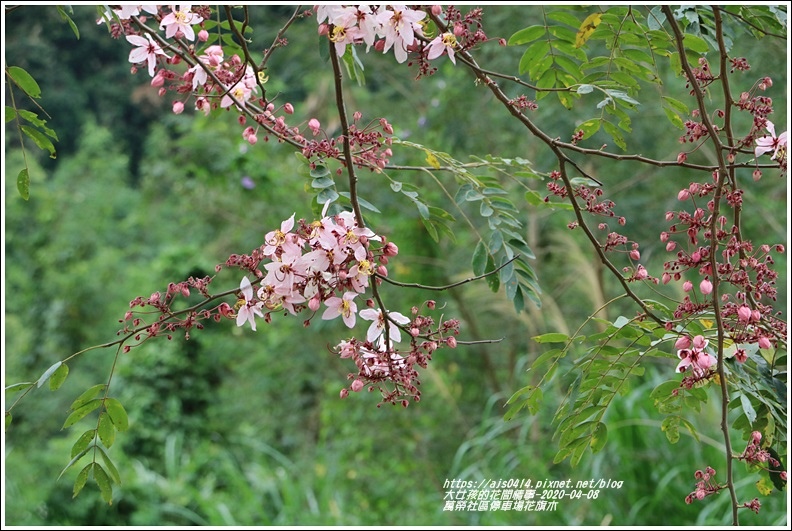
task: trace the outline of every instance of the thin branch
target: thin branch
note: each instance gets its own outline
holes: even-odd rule
[[[495,269],[489,272],[444,286],[431,286],[415,283],[406,283],[393,280],[387,277],[381,276],[375,273],[376,277],[390,284],[401,287],[421,289],[433,291],[444,291],[471,282],[485,278],[498,272],[506,266],[519,258],[521,255],[516,255]]]

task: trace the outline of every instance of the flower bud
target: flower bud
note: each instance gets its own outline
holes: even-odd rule
[[[175,101],[172,106],[172,110],[174,114],[181,114],[184,110],[184,106],[183,102],[179,101]]]
[[[340,398],[343,399],[347,398],[349,394],[349,392],[346,388],[342,388],[340,392]]]
[[[209,37],[209,32],[203,29],[198,32],[197,37],[200,42],[206,42]]]
[[[257,142],[257,136],[254,134],[252,134],[247,137],[247,141],[252,145],[255,145]]]
[[[636,260],[636,261],[640,259],[640,252],[636,249],[632,249],[634,250],[630,251],[630,257],[632,260]]]
[[[680,152],[677,157],[677,163],[679,163],[680,164],[685,162],[687,158],[687,154],[684,152]]]
[[[452,336],[446,338],[446,344],[451,348],[456,348],[457,344],[456,338]]]
[[[680,201],[684,201],[690,198],[690,192],[686,189],[682,189],[678,194],[678,200]]]
[[[426,304],[427,304],[427,306],[430,310],[434,310],[436,306],[436,301],[432,300],[428,300]]]
[[[163,86],[165,81],[165,79],[162,73],[162,71],[158,71],[152,79],[150,83],[152,87],[158,88]]]
[[[440,5],[432,5],[431,7],[431,11],[434,16],[440,16],[442,13],[442,6]]]
[[[354,392],[358,392],[363,389],[364,385],[363,381],[359,379],[355,379],[352,383],[351,386],[351,390]]]
[[[284,111],[285,113],[290,115],[294,113],[294,109],[292,104],[290,103],[286,103],[284,106]]]
[[[682,288],[684,292],[688,292],[692,291],[693,287],[693,285],[691,281],[685,281]]]
[[[316,312],[314,311],[318,311],[321,305],[321,298],[319,294],[318,293],[312,297],[309,301],[308,305],[310,310]]]
[[[768,349],[772,348],[772,345],[770,341],[767,337],[763,336],[759,338],[758,343],[759,347],[763,349]]]
[[[664,272],[662,275],[662,282],[664,285],[669,283],[671,279],[671,275],[667,272]]]
[[[707,295],[711,293],[713,289],[713,285],[712,285],[711,281],[705,278],[706,279],[702,280],[699,287],[701,292],[703,295]]]

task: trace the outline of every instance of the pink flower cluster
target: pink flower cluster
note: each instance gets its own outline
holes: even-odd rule
[[[309,224],[302,220],[295,222],[294,215],[282,222],[280,228],[266,234],[264,244],[250,255],[232,255],[225,265],[241,267],[251,272],[259,286],[256,292],[248,276],[243,277],[240,284],[240,297],[235,307],[237,326],[248,324],[255,330],[257,317],[269,322],[272,311],[282,311],[296,315],[307,310],[313,314],[305,320],[306,327],[323,306],[321,320],[332,320],[340,317],[347,327],[354,328],[358,317],[371,322],[364,341],[353,338],[341,342],[335,349],[340,358],[352,358],[358,369],[358,374],[349,374],[351,391],[358,392],[367,384],[380,389],[384,402],[408,404],[405,396],[419,401],[416,365],[425,368],[433,352],[443,346],[455,347],[459,324],[458,320],[448,320],[436,325],[432,318],[420,315],[417,308],[413,308],[411,318],[397,312],[389,312],[373,308],[375,302],[368,300],[365,309],[358,310],[357,297],[366,291],[374,274],[386,277],[388,259],[398,253],[398,248],[367,229],[359,226],[351,212],[343,212]],[[402,329],[409,332],[410,348],[400,352],[393,346],[402,341]],[[373,240],[381,243],[375,252],[370,244]],[[348,396],[350,390],[342,389],[341,398]],[[393,383],[393,389],[384,389],[386,383]]]
[[[240,288],[242,295],[237,304],[237,326],[247,323],[255,330],[255,317],[265,317],[264,313],[283,309],[294,315],[307,308],[314,312],[318,311],[323,303],[326,307],[321,319],[333,319],[340,316],[349,328],[355,327],[357,308],[354,299],[369,287],[370,278],[375,272],[386,277],[388,258],[397,254],[398,248],[392,243],[383,244],[376,254],[370,247],[370,242],[383,240],[370,229],[358,226],[352,212],[343,212],[334,217],[324,216],[321,220],[308,224],[302,220],[296,225],[294,215],[282,222],[280,228],[267,233],[263,245],[249,256],[232,255],[225,265],[242,267],[253,273],[259,286],[254,295],[253,285],[246,275],[241,279]]]
[[[320,34],[327,35],[335,45],[337,54],[342,57],[348,44],[363,43],[385,53],[392,49],[397,61],[401,63],[405,62],[408,56],[408,49],[416,44],[416,36],[423,36],[421,21],[426,17],[426,12],[411,9],[403,5],[379,6],[367,6],[320,5],[317,9],[317,18]],[[440,36],[441,47],[450,47],[453,55],[453,41],[447,38],[444,42]],[[442,49],[436,53],[433,40],[432,50],[436,57],[442,53]]]

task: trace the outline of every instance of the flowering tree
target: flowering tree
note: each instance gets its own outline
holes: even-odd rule
[[[277,319],[340,320],[339,328],[356,329],[358,318],[370,322],[364,336],[334,338],[334,354],[350,361],[348,381],[340,390],[341,399],[366,389],[379,395],[379,402],[406,406],[421,399],[419,375],[438,349],[470,345],[460,319],[443,317],[436,301],[417,299],[412,308],[390,309],[380,288],[384,284],[442,292],[473,281],[485,281],[494,292],[503,290],[518,312],[541,303],[541,281],[533,270],[515,188],[533,209],[551,209],[569,217],[568,229],[584,233],[594,256],[619,285],[620,295],[635,304],[635,315],[609,321],[590,316],[601,328],[593,334],[554,332],[533,338],[547,348],[531,365],[541,380],[516,391],[508,402],[507,419],[537,413],[564,357],[574,354],[573,381],[555,416],[559,448],[555,460],[577,464],[588,449],[599,453],[607,443],[606,411],[652,359],[668,366],[669,379],[651,392],[670,444],[677,442],[681,428],[697,433],[686,412],[698,409],[712,387],[719,393],[725,466],[700,465],[687,504],[727,490],[734,524],[742,507],[759,512],[761,501],[737,499],[735,462],[745,461],[764,495],[786,485],[786,321],[777,301],[775,257],[785,251],[781,242],[753,242],[744,237],[740,221],[753,210],[744,206],[745,189],[762,178],[786,178],[787,136],[773,117],[772,74],[754,69],[739,53],[738,41],[786,38],[786,9],[777,6],[617,7],[582,10],[573,6],[541,8],[544,23],[523,28],[507,39],[492,39],[479,8],[327,5],[295,9],[275,35],[253,36],[246,7],[128,5],[100,10],[99,17],[119,46],[128,46],[133,75],[146,75],[178,115],[195,108],[195,121],[236,117],[243,140],[261,150],[270,141],[292,145],[310,173],[314,212],[291,215],[248,251],[226,257],[211,276],[175,280],[162,290],[134,298],[120,321],[119,339],[74,353],[53,365],[36,380],[9,386],[19,397],[6,408],[6,427],[22,397],[46,383],[54,390],[66,380],[71,360],[97,348],[115,348],[116,358],[150,342],[195,334],[208,321],[236,323],[238,327],[277,326]],[[394,137],[395,116],[364,117],[363,110],[349,110],[344,83],[364,81],[365,53],[393,54],[398,71],[421,82],[439,74],[438,65],[446,61],[468,72],[479,88],[553,158],[553,165],[541,168],[508,152],[462,162],[435,148]],[[455,215],[430,201],[408,177],[416,170],[432,175],[479,239],[470,257],[473,276],[448,286],[427,286],[402,283],[388,275],[389,262],[399,259],[399,247],[377,229],[379,208],[361,196],[384,181],[405,205],[413,205],[432,239],[454,238]],[[289,53],[287,35],[293,31],[318,32],[333,75],[338,131],[327,131],[316,117],[298,120],[294,105],[267,91],[272,55]],[[92,477],[108,503],[121,476],[106,452],[129,426],[124,406],[111,394],[113,370],[105,383],[89,388],[73,402],[64,429],[94,414],[91,428],[79,433],[64,471],[81,463],[74,487],[75,497]],[[666,256],[643,256],[645,245],[622,234],[629,221],[608,197],[612,181],[592,168],[613,161],[684,174],[673,210],[653,212]],[[679,136],[680,150],[673,161],[629,151],[632,127],[646,127],[641,114],[650,106],[661,106],[669,122],[653,133]],[[6,116],[40,147],[49,150],[57,137],[36,114],[18,109],[13,99]],[[491,69],[479,59],[481,49],[510,46],[525,49],[518,64],[503,72]],[[533,117],[540,104],[570,110],[579,117],[573,130],[562,131]],[[12,66],[5,71],[13,87],[35,99],[39,87],[24,70]],[[408,167],[394,163],[399,151],[423,153],[426,166]],[[239,288],[213,293],[212,282],[222,274],[239,279]],[[29,196],[28,168],[17,179],[21,196]],[[684,79],[684,90],[675,93],[667,72]],[[452,174],[456,190],[445,187],[438,176]],[[201,301],[184,308],[180,301],[197,293]],[[540,194],[526,182],[541,182],[546,191]],[[488,170],[499,177],[481,177],[473,168]],[[734,440],[732,428],[743,434],[744,444]],[[482,220],[469,218],[471,204]],[[604,133],[609,143],[595,145]]]

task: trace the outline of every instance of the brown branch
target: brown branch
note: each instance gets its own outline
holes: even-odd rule
[[[720,284],[717,265],[718,248],[717,227],[723,190],[727,176],[726,162],[723,155],[723,144],[720,140],[708,114],[703,92],[687,59],[684,43],[684,36],[669,6],[661,6],[674,34],[682,67],[692,87],[701,115],[701,119],[709,134],[710,140],[714,143],[719,166],[711,213],[710,232],[710,246],[709,259],[712,272],[712,286],[713,314],[717,331],[717,372],[720,380],[721,400],[721,428],[726,449],[725,453],[727,470],[726,481],[731,498],[732,524],[739,525],[738,504],[733,477],[733,469],[732,448],[729,431],[728,414],[730,400],[725,372],[724,347],[725,334],[719,301],[719,292]],[[722,43],[722,28],[720,14],[715,6],[716,31]],[[719,50],[722,57],[726,54],[725,48]],[[720,75],[721,81],[725,74],[722,70]]]

